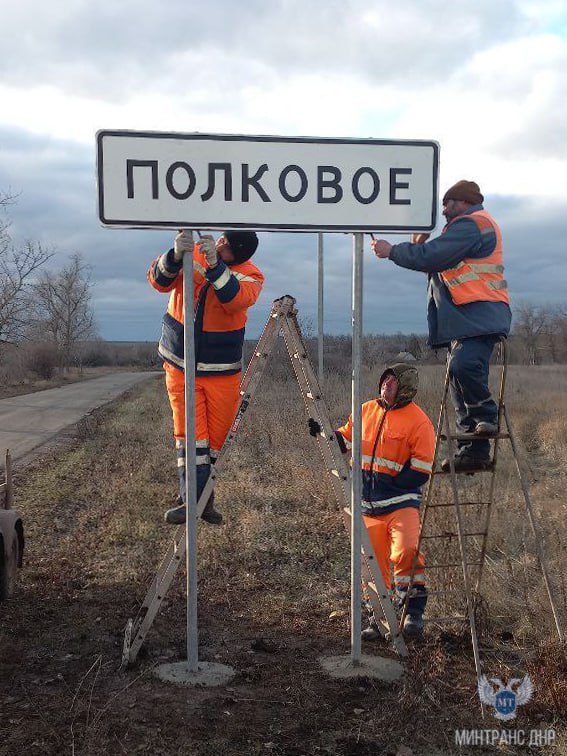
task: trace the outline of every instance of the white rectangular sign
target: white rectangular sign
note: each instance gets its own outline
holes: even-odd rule
[[[237,229],[344,232],[398,231],[431,231],[436,225],[438,181],[439,145],[432,141],[221,135],[101,130],[97,134],[98,210],[101,223],[107,226],[213,229]]]

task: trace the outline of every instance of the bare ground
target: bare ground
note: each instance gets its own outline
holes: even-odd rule
[[[155,679],[154,665],[183,658],[185,651],[184,569],[178,573],[135,666],[119,672],[123,632],[127,618],[134,616],[172,533],[160,520],[175,491],[169,412],[162,384],[153,380],[96,414],[96,423],[78,429],[76,442],[62,450],[51,450],[16,473],[16,505],[24,513],[27,539],[26,561],[17,595],[0,607],[0,754],[256,754],[361,756],[375,754],[520,753],[521,747],[456,748],[454,730],[502,727],[489,713],[481,719],[470,642],[466,635],[431,629],[423,640],[412,644],[402,680],[392,686],[365,678],[343,681],[329,678],[318,663],[321,656],[349,654],[349,549],[337,508],[320,471],[316,451],[303,430],[304,411],[289,379],[274,375],[274,391],[262,395],[243,428],[229,470],[218,486],[217,501],[226,518],[221,528],[199,525],[199,659],[229,664],[238,674],[227,687],[179,689]],[[532,702],[522,708],[512,726],[526,730],[553,728],[557,734],[555,753],[566,753],[567,667],[563,650],[554,642],[548,609],[516,604],[511,614],[496,595],[488,597],[497,617],[480,643],[491,676],[505,678],[530,674],[537,690]],[[395,656],[386,647],[367,644],[365,653]],[[338,386],[334,411],[340,416],[345,400]],[[565,595],[558,596],[565,612]]]

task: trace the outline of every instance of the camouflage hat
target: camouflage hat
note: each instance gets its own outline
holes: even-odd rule
[[[392,363],[386,367],[379,380],[379,394],[383,382],[387,375],[393,374],[398,381],[399,386],[394,407],[401,407],[410,403],[417,393],[419,381],[417,367],[404,363]]]

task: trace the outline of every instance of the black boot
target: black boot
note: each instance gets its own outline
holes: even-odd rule
[[[215,495],[213,491],[201,515],[201,519],[210,524],[217,525],[221,524],[223,520],[222,514],[218,511],[214,509],[214,501]]]
[[[165,521],[169,524],[176,525],[181,525],[186,523],[186,508],[180,496],[176,501],[177,506],[167,511],[164,516]],[[210,524],[218,525],[222,523],[223,519],[221,513],[214,509],[214,491],[210,497],[201,515],[201,519]]]
[[[373,618],[367,627],[361,631],[361,639],[364,641],[375,641],[380,639],[383,637],[381,633],[375,620]]]
[[[407,612],[404,622],[403,631],[404,635],[408,637],[420,637],[423,633],[424,626],[423,615],[427,602],[427,589],[422,585],[412,587],[408,601]]]
[[[176,506],[166,511],[164,515],[164,519],[168,524],[177,525],[183,525],[186,521],[186,508],[182,499],[179,495],[176,500]]]

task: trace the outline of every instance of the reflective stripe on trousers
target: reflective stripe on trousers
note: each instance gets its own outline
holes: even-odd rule
[[[240,397],[240,374],[224,376],[199,376],[195,378],[196,453],[197,457],[197,499],[209,478],[211,458],[215,460],[223,445],[236,414]],[[184,373],[166,364],[166,386],[173,415],[174,435],[176,439],[178,471],[180,480],[180,495],[185,500],[185,456],[184,452],[185,428],[185,398]],[[179,453],[183,446],[183,454]]]

